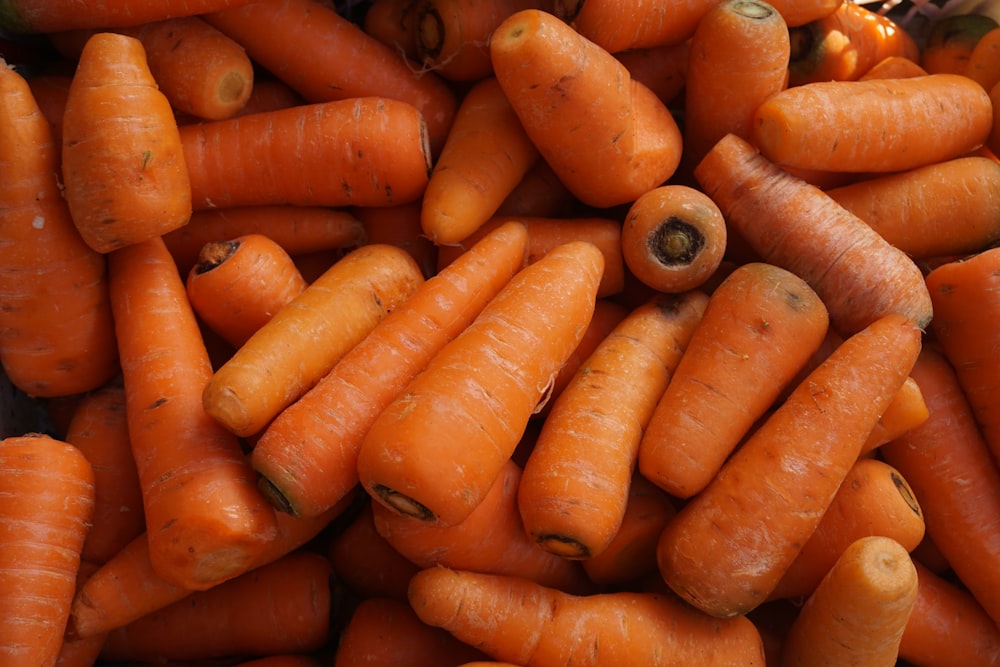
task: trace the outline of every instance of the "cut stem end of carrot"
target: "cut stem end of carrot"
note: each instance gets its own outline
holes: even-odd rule
[[[438,518],[429,508],[417,501],[407,496],[384,485],[376,484],[371,491],[388,506],[402,514],[424,521],[434,521]]]
[[[648,239],[650,251],[663,266],[670,267],[687,266],[691,264],[705,246],[705,237],[697,227],[676,217],[671,216],[655,229]]]
[[[564,535],[548,534],[536,535],[536,543],[545,550],[558,555],[564,558],[573,559],[585,559],[591,556],[590,550],[587,546],[572,538]]]
[[[289,500],[274,483],[270,480],[263,476],[259,476],[258,481],[258,487],[269,503],[277,510],[295,516],[299,516],[293,505]]]

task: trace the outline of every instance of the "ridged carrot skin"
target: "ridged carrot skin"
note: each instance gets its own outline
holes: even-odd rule
[[[156,0],[139,3],[124,0],[80,2],[76,0],[4,0],[0,5],[0,25],[13,32],[28,33],[49,33],[77,29],[137,26],[148,22],[215,11],[246,4],[250,0]]]

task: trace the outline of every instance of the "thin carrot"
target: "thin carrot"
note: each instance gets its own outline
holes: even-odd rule
[[[716,201],[729,223],[764,260],[791,271],[805,280],[821,298],[829,311],[831,326],[844,336],[857,332],[882,315],[893,311],[907,315],[919,328],[928,325],[932,311],[930,297],[919,268],[901,251],[893,247],[861,220],[842,207],[822,191],[789,174],[760,154],[747,142],[733,135],[726,135],[696,168],[695,175],[705,192]]]
[[[359,453],[358,471],[361,484],[373,497],[407,515],[454,526],[471,513],[500,473],[505,461],[511,457],[531,416],[557,372],[576,347],[593,314],[597,288],[603,269],[603,255],[593,244],[579,241],[563,244],[516,274],[464,331],[442,348],[396,399],[383,410],[368,429]]]
[[[418,0],[374,0],[368,4],[361,24],[364,32],[402,54],[405,58],[418,62],[417,54],[414,9]]]
[[[239,441],[205,413],[201,406],[202,391],[212,374],[209,358],[182,281],[163,242],[159,237],[118,249],[109,255],[110,291],[125,389],[129,438],[140,481],[151,559],[156,572],[179,586],[198,590],[217,584],[252,561],[275,535],[274,513],[255,486],[252,470],[244,458]]]
[[[475,83],[463,97],[441,153],[435,163],[422,198],[421,225],[425,234],[436,244],[450,244],[462,241],[491,217],[539,157],[539,152],[528,136],[499,82],[491,76]]]
[[[194,311],[202,320],[235,348],[239,348],[282,307],[301,293],[308,285],[290,256],[277,242],[262,234],[248,234],[224,241],[210,242],[203,247],[198,261],[186,277],[186,291]]]
[[[423,233],[421,222],[422,199],[394,206],[364,207],[356,207],[350,210],[363,226],[368,243],[386,243],[399,246],[408,252],[420,267],[425,278],[432,277],[436,271],[439,247]]]
[[[130,2],[87,2],[82,5],[75,0],[4,0],[0,23],[6,29],[16,33],[53,33],[67,30],[91,28],[105,28],[138,25],[153,21],[214,11],[246,4],[248,0],[166,0],[144,3],[138,6]]]
[[[243,436],[256,434],[284,409],[313,386],[387,314],[408,298],[424,280],[419,268],[410,255],[397,246],[383,245],[364,245],[346,255],[277,312],[214,374],[204,388],[203,405],[207,414],[233,433]]]
[[[554,402],[525,465],[518,495],[518,505],[526,533],[543,549],[568,559],[582,559],[601,554],[612,540],[623,520],[642,435],[661,395],[667,387],[703,314],[709,297],[695,290],[676,296],[659,295],[630,312],[592,352]]]
[[[679,99],[685,85],[690,52],[690,39],[677,44],[630,49],[615,54],[616,58],[627,68],[632,78],[645,85],[666,104],[671,104]]]
[[[908,377],[881,416],[878,422],[871,432],[862,450],[862,454],[866,454],[926,421],[929,416],[929,410],[919,386],[912,377]]]
[[[813,290],[800,278],[777,266],[756,262],[739,266],[715,289],[670,382],[654,409],[639,446],[639,470],[653,482],[676,497],[689,498],[707,486],[756,421],[761,419],[825,339],[829,318],[825,307]]]
[[[987,92],[995,85],[1000,82],[1000,26],[989,31],[980,38],[970,55],[962,74],[978,82]]]
[[[568,189],[583,203],[602,208],[629,202],[647,190],[663,183],[673,175],[680,161],[682,142],[681,131],[667,107],[650,89],[631,78],[626,67],[612,55],[589,40],[553,14],[527,8],[507,17],[491,36],[490,49],[495,74],[531,140]]]
[[[864,665],[870,667],[895,667],[903,632],[914,607],[918,586],[917,573],[906,549],[890,537],[870,536],[858,539],[845,549],[804,605],[790,627],[783,646],[781,665],[785,667],[813,665]]]
[[[6,63],[0,61],[0,177],[5,185],[0,211],[0,358],[7,379],[26,394],[38,397],[67,396],[98,388],[118,371],[113,320],[107,296],[106,259],[87,245],[78,233],[62,195],[58,178],[60,150],[26,80]]]
[[[313,515],[323,511],[358,484],[357,460],[362,440],[378,416],[448,342],[464,330],[520,268],[528,235],[523,226],[513,222],[495,231],[448,267],[414,289],[405,302],[393,305],[392,311],[338,360],[310,390],[281,412],[258,439],[250,459],[260,478],[260,486],[278,509],[300,515]],[[343,312],[343,299],[333,301],[336,314]],[[340,317],[333,321],[342,326]]]
[[[906,78],[926,75],[928,72],[921,67],[918,63],[911,59],[903,56],[887,56],[875,64],[860,76],[858,80],[865,80],[877,78]]]
[[[0,598],[0,653],[4,664],[12,667],[53,665],[58,655],[81,562],[80,554],[94,507],[94,476],[90,465],[82,453],[70,444],[39,433],[29,433],[0,440],[0,514],[3,518],[0,545],[0,584],[5,592]]]
[[[992,120],[992,107],[987,93],[975,82],[961,74],[929,74],[925,76],[900,79],[871,79],[864,81],[820,81],[788,88],[772,96],[757,108],[750,140],[772,161],[795,168],[855,172],[888,172],[909,169],[960,156],[982,144],[987,138]]]
[[[422,570],[412,578],[408,594],[412,608],[425,623],[448,630],[459,639],[480,648],[492,658],[530,667],[569,665],[584,667],[618,664],[639,667],[658,665],[764,665],[760,634],[747,618],[714,619],[667,595],[625,592],[575,596],[519,578],[468,572],[439,567]]]
[[[846,475],[858,457],[868,433],[909,372],[921,347],[921,331],[902,315],[886,315],[844,341],[744,442],[707,486],[691,499],[666,526],[658,544],[659,571],[669,586],[690,603],[712,615],[726,617],[747,612],[767,598],[821,520]]]
[[[88,39],[81,55],[69,89],[63,119],[61,166],[65,197],[74,221],[85,241],[97,251],[104,253],[123,246],[157,237],[187,223],[192,209],[191,184],[173,110],[150,73],[142,43],[137,39],[116,33],[100,32]]]
[[[292,204],[302,206],[392,205],[413,201],[421,195],[427,183],[430,160],[424,121],[416,107],[389,98],[367,97],[297,106],[222,120],[180,126],[179,133],[190,177],[194,210],[254,205]]]
[[[931,26],[926,37],[926,42],[919,56],[921,66],[930,73],[942,73],[963,74],[967,66],[972,53],[979,41],[990,31],[998,27],[997,21],[988,16],[977,13],[961,13],[943,17]]]

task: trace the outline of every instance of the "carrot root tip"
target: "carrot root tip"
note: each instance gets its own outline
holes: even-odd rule
[[[376,484],[371,491],[388,506],[401,514],[425,521],[434,521],[437,517],[429,508],[412,498],[381,484]]]

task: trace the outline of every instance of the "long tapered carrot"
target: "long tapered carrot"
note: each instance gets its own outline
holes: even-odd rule
[[[844,336],[857,332],[882,315],[891,312],[903,313],[919,327],[927,326],[932,314],[931,300],[922,275],[916,264],[900,250],[893,247],[860,219],[839,205],[821,190],[789,174],[757,152],[750,143],[731,134],[717,143],[695,170],[695,175],[705,192],[716,201],[729,223],[763,260],[791,271],[805,280],[821,298],[829,311],[831,326]]]
[[[452,526],[468,516],[497,478],[505,461],[511,457],[533,412],[561,366],[576,347],[593,314],[597,288],[603,268],[603,254],[588,242],[569,242],[550,251],[546,256],[518,272],[465,330],[438,352],[426,367],[374,421],[363,440],[358,459],[359,481],[373,497],[405,514]]]
[[[710,483],[687,503],[664,529],[658,547],[659,571],[668,585],[682,597],[709,614],[725,617],[744,613],[765,601],[821,520],[858,455],[874,423],[913,367],[922,343],[920,330],[900,314],[884,316],[846,340],[800,384],[727,461]]]
[[[644,666],[722,665],[764,665],[760,634],[747,618],[714,619],[668,595],[626,592],[575,596],[519,578],[440,568],[424,569],[412,578],[408,594],[412,608],[425,623],[446,629],[456,637],[481,649],[495,659],[532,667],[571,665],[583,667],[617,664]]]
[[[180,586],[197,589],[213,586],[250,563],[276,534],[274,512],[256,488],[253,473],[241,450],[239,441],[202,410],[202,392],[212,374],[209,358],[181,278],[162,240],[157,238],[118,249],[109,255],[110,290],[126,396],[129,438],[141,485],[151,561],[158,574]]]
[[[521,267],[528,233],[520,223],[510,223],[489,235],[450,265],[419,286],[410,297],[385,317],[308,392],[279,414],[257,441],[250,459],[270,500],[278,509],[300,515],[311,515],[321,512],[358,483],[357,458],[364,436],[377,417],[447,342],[458,336]]]
[[[580,559],[598,555],[608,546],[622,522],[643,433],[663,391],[667,388],[705,309],[708,298],[704,293],[692,291],[676,296],[659,295],[629,313],[595,348],[554,402],[526,462],[518,494],[518,506],[526,531],[541,548],[567,558]]]
[[[5,28],[14,32],[33,33],[49,33],[77,29],[134,26],[153,21],[214,11],[245,4],[250,0],[157,0],[138,4],[122,0],[80,3],[74,0],[5,0],[0,7],[0,23]]]

